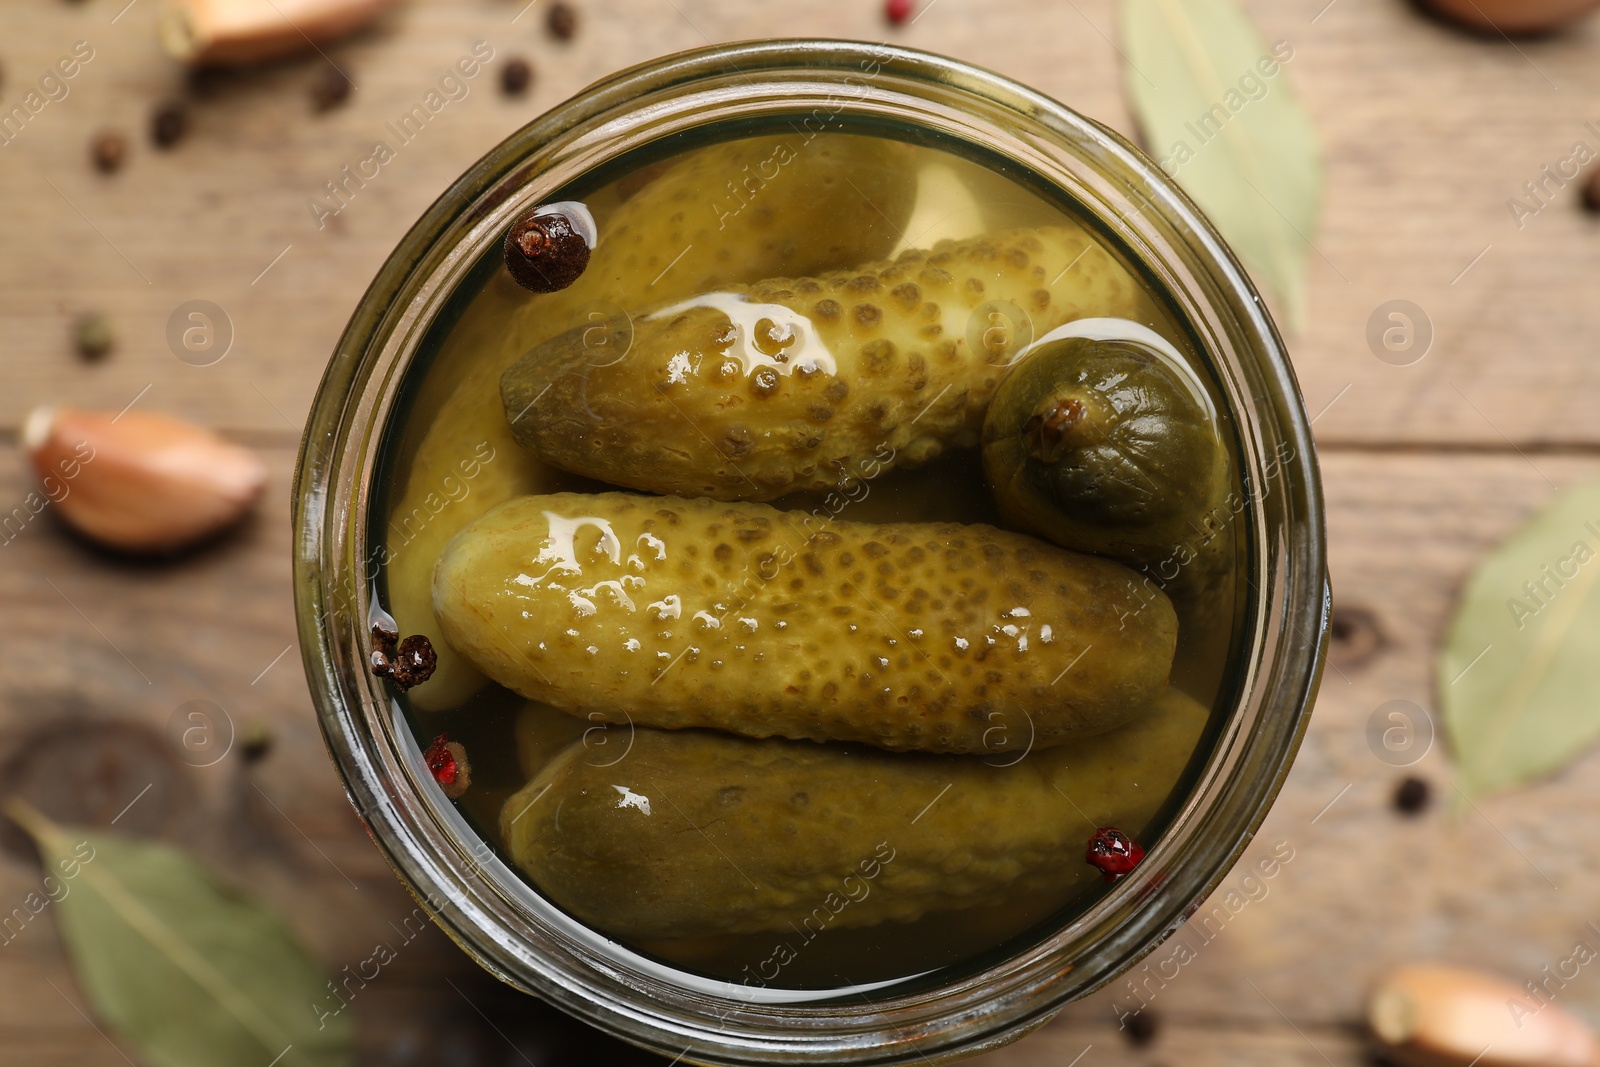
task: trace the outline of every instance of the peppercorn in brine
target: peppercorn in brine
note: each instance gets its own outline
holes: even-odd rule
[[[626,948],[688,971],[748,986],[821,990],[923,976],[1050,931],[1160,858],[1161,832],[1203,757],[1235,637],[1240,514],[1233,432],[1201,355],[1149,279],[1072,203],[939,148],[797,126],[652,154],[523,206],[470,274],[448,320],[433,323],[382,451],[382,491],[369,518],[376,573],[372,662],[415,731],[418,779],[436,784],[509,866],[555,906]]]

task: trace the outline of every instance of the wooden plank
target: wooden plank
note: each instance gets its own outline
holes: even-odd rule
[[[1113,1025],[1077,1022],[1062,1017],[1041,1030],[1006,1048],[966,1061],[976,1067],[1063,1067],[1116,1064],[1143,1065],[1177,1062],[1196,1067],[1231,1067],[1243,1063],[1271,1064],[1277,1067],[1356,1067],[1371,1063],[1360,1035],[1345,1028],[1302,1027],[1300,1033],[1288,1026],[1257,1027],[1234,1025],[1219,1028],[1214,1021],[1166,1018],[1148,1045],[1135,1045]]]
[[[428,202],[479,155],[522,122],[604,74],[653,56],[711,41],[792,34],[885,38],[878,5],[857,0],[816,0],[805,5],[756,5],[743,0],[600,0],[584,5],[586,27],[572,45],[555,45],[538,28],[538,8],[514,23],[518,3],[408,3],[372,33],[328,51],[359,86],[347,108],[311,115],[306,91],[324,64],[315,58],[224,81],[196,102],[191,138],[167,154],[148,148],[142,134],[153,102],[181,92],[182,78],[153,44],[154,3],[137,4],[112,24],[113,5],[32,5],[9,13],[4,100],[13,100],[77,39],[96,48],[65,100],[48,105],[4,151],[0,196],[30,208],[6,218],[7,246],[27,252],[0,260],[0,321],[6,322],[12,386],[0,400],[0,427],[14,427],[32,403],[61,398],[117,408],[149,384],[148,403],[228,427],[257,430],[298,428],[347,314],[384,256]],[[1437,25],[1398,0],[1275,3],[1251,3],[1267,40],[1288,40],[1296,50],[1287,72],[1321,127],[1329,168],[1326,219],[1312,263],[1311,323],[1292,346],[1311,410],[1336,402],[1317,426],[1326,441],[1597,444],[1584,397],[1597,380],[1587,341],[1600,325],[1600,307],[1569,295],[1600,263],[1600,242],[1569,188],[1519,229],[1506,202],[1581,140],[1600,150],[1600,135],[1589,128],[1600,71],[1591,61],[1600,22],[1560,37],[1511,44],[1469,37]],[[1126,131],[1111,0],[1051,8],[1029,3],[941,0],[893,40],[946,53],[1005,72]],[[306,204],[343,165],[364,158],[388,121],[425,92],[476,39],[532,58],[539,76],[525,100],[505,101],[495,88],[495,62],[322,231]],[[180,363],[164,339],[169,314],[187,299],[209,299],[225,309],[236,331],[234,351],[211,368]],[[1389,299],[1410,299],[1428,312],[1435,338],[1430,354],[1409,368],[1378,361],[1364,339],[1372,311]],[[102,366],[78,366],[67,343],[71,318],[85,308],[103,308],[117,323],[122,348]],[[94,175],[84,157],[92,131],[108,124],[131,134],[134,150],[124,174]]]
[[[576,1049],[620,1064],[649,1061],[497,983],[430,924],[363,832],[324,750],[299,661],[289,584],[289,479],[294,453],[282,447],[265,449],[273,486],[255,515],[235,534],[193,555],[162,563],[136,563],[102,554],[67,535],[48,508],[0,547],[0,605],[26,614],[27,624],[10,628],[0,668],[0,761],[9,769],[7,785],[64,821],[76,816],[177,842],[228,882],[277,909],[340,981],[360,970],[381,942],[396,954],[375,979],[348,999],[357,1019],[363,1062],[455,1062],[461,1054],[503,1057],[507,1032],[522,1049]],[[0,1043],[23,1062],[121,1064],[123,1055],[87,1021],[47,907],[0,943]],[[218,734],[265,724],[276,741],[256,764],[216,748],[196,751],[190,762],[150,754],[179,750],[168,721],[191,701],[210,701]],[[0,915],[8,915],[39,887],[39,869],[8,833],[0,841]],[[0,446],[0,503],[20,502],[30,486],[18,449]]]
[[[1550,781],[1452,818],[1439,807],[1412,821],[1390,811],[1390,791],[1406,773],[1421,773],[1447,794],[1450,770],[1441,738],[1415,768],[1388,767],[1367,746],[1367,721],[1376,707],[1396,697],[1434,708],[1432,661],[1459,584],[1477,557],[1563,488],[1600,472],[1600,462],[1566,457],[1473,456],[1377,455],[1331,449],[1325,456],[1334,580],[1340,604],[1371,610],[1384,636],[1383,648],[1364,664],[1336,658],[1299,760],[1246,863],[1287,841],[1295,856],[1261,894],[1236,870],[1222,886],[1261,897],[1227,919],[1172,981],[1141,987],[1174,1036],[1195,1027],[1194,1048],[1266,1056],[1299,1040],[1277,1012],[1312,1030],[1319,1047],[1358,1017],[1363,989],[1384,967],[1412,958],[1440,958],[1496,969],[1519,982],[1564,955],[1594,910],[1586,891],[1600,847],[1600,828],[1564,814],[1584,810],[1598,755]],[[234,760],[192,771],[206,806],[169,830],[221,870],[283,909],[335,969],[363,958],[412,907],[355,824],[321,748],[296,664],[289,657],[249,684],[291,636],[287,588],[287,500],[275,491],[256,520],[233,539],[191,559],[143,568],[103,558],[41,523],[4,548],[0,601],[30,612],[0,665],[6,742],[44,721],[71,717],[138,722],[157,730],[181,699],[210,698],[236,714],[271,721],[280,738],[274,754],[247,775]],[[0,1040],[18,1030],[82,1027],[36,975],[61,973],[48,930],[30,930],[0,957],[0,988],[36,991],[0,1000]],[[1042,1034],[994,1057],[1033,1063],[1037,1045],[1115,1030],[1116,1014],[1142,999],[1122,981],[1068,1010]],[[31,866],[0,861],[0,900],[20,899],[34,883]],[[473,967],[441,941],[438,953],[417,956],[422,973]],[[1600,1010],[1600,987],[1575,982],[1563,995],[1579,1010]],[[290,458],[285,450],[267,451],[281,487]],[[20,495],[24,483],[13,473],[0,483],[0,500]],[[81,616],[45,583],[48,578],[80,604]],[[15,472],[20,458],[7,449],[0,470]],[[269,805],[244,788],[252,778],[272,800]],[[148,684],[94,628],[117,642]],[[1124,1048],[1108,1036],[1096,1050]],[[248,810],[229,810],[242,793]]]
[[[1460,585],[1476,559],[1556,494],[1545,476],[1563,488],[1600,473],[1596,461],[1541,457],[1537,471],[1522,457],[1377,456],[1335,451],[1322,454],[1329,504],[1330,552],[1336,603],[1372,612],[1384,637],[1381,649],[1361,663],[1336,644],[1306,740],[1286,786],[1246,856],[1186,927],[1133,972],[1066,1010],[1039,1035],[989,1057],[997,1066],[1050,1062],[1033,1047],[1049,1038],[1069,1053],[1144,1005],[1170,1027],[1174,1039],[1190,1025],[1204,1027],[1205,1037],[1180,1046],[1202,1062],[1249,1034],[1263,1034],[1286,1047],[1239,1046],[1237,1056],[1268,1062],[1309,1053],[1285,1022],[1292,1019],[1335,1062],[1356,1062],[1359,1045],[1346,1037],[1360,1019],[1364,993],[1384,970],[1404,962],[1437,960],[1490,970],[1518,985],[1565,958],[1596,913],[1591,893],[1600,829],[1568,813],[1585,810],[1600,757],[1594,752],[1549,781],[1451,814],[1451,767],[1442,735],[1414,766],[1391,767],[1368,745],[1368,721],[1379,706],[1394,698],[1412,701],[1432,714],[1437,709],[1433,663]],[[1414,773],[1432,782],[1436,803],[1414,819],[1397,814],[1390,803],[1398,781]],[[1558,993],[1563,1005],[1591,1017],[1600,1009],[1600,984],[1578,980]],[[1097,1062],[1146,1063],[1145,1055],[1110,1037],[1095,1040]],[[1283,843],[1294,853],[1275,878],[1247,880],[1250,867]],[[1230,889],[1244,904],[1224,903]]]
[[[553,44],[519,2],[410,2],[369,34],[328,51],[359,85],[347,108],[313,116],[305,96],[323,61],[293,62],[221,82],[195,101],[192,137],[170,153],[155,153],[142,137],[149,107],[183,87],[152,41],[153,5],[106,0],[8,10],[0,103],[13,103],[75,40],[90,40],[96,57],[0,156],[0,192],[8,204],[0,278],[8,387],[0,399],[0,440],[42,400],[118,408],[132,400],[221,426],[264,450],[274,479],[260,515],[241,532],[187,559],[153,566],[108,558],[65,537],[47,513],[0,550],[0,605],[13,621],[0,667],[0,759],[51,723],[124,723],[157,734],[186,700],[213,700],[237,723],[270,722],[278,745],[258,766],[170,767],[125,816],[126,825],[169,836],[282,911],[334,971],[365,958],[414,907],[358,827],[320,743],[292,644],[287,503],[293,440],[347,314],[384,256],[435,194],[513,127],[613,69],[703,42],[790,34],[884,38],[877,4],[856,0],[761,6],[744,0],[592,0],[575,43]],[[1600,472],[1588,399],[1597,380],[1588,352],[1600,306],[1573,297],[1573,280],[1593,276],[1600,244],[1569,189],[1518,228],[1506,201],[1580,140],[1600,149],[1596,22],[1561,37],[1509,44],[1464,36],[1430,22],[1401,0],[1250,0],[1265,37],[1295,45],[1287,74],[1317,116],[1330,164],[1325,222],[1312,263],[1311,323],[1291,347],[1324,452],[1336,598],[1374,614],[1385,642],[1366,662],[1335,659],[1302,755],[1247,862],[1287,841],[1295,859],[1169,982],[1142,986],[1163,1028],[1150,1050],[1132,1049],[1114,1023],[1139,997],[1122,982],[1068,1009],[1046,1029],[982,1062],[1065,1064],[1091,1043],[1094,1061],[1357,1062],[1363,1045],[1353,1026],[1367,982],[1393,962],[1430,957],[1492,968],[1518,983],[1565,956],[1586,920],[1600,832],[1568,813],[1588,811],[1594,755],[1551,781],[1452,817],[1440,807],[1405,821],[1388,808],[1398,778],[1420,772],[1446,794],[1451,770],[1441,741],[1412,769],[1386,766],[1367,745],[1367,719],[1391,698],[1436,707],[1432,663],[1459,585],[1475,559],[1558,491]],[[621,1063],[620,1053],[498,987],[435,931],[416,941],[355,1006],[364,1062],[443,1061],[446,1050],[504,1060],[506,1034],[538,1063],[549,1043]],[[999,69],[1124,130],[1112,0],[1049,7],[1012,0],[942,0],[894,39]],[[30,1063],[121,1064],[125,1060],[72,1006],[81,1003],[46,914],[0,950],[0,1044]],[[499,97],[495,63],[323,231],[305,203],[477,39],[534,60],[538,82],[521,102]],[[180,363],[163,336],[173,308],[197,297],[224,306],[236,329],[235,348],[211,368]],[[1365,339],[1372,310],[1390,299],[1411,299],[1429,314],[1436,338],[1427,356],[1409,367],[1379,361]],[[111,313],[122,343],[106,363],[86,367],[69,352],[69,323],[87,307]],[[87,140],[104,124],[124,129],[134,146],[125,172],[102,179],[85,162]],[[98,772],[81,803],[114,812],[142,789],[140,762]],[[19,902],[38,882],[32,863],[0,851],[0,909]],[[0,443],[0,506],[19,501],[28,485],[17,449]],[[1600,985],[1578,979],[1559,998],[1581,1012],[1600,1013]]]
[[[139,563],[102,554],[65,533],[49,508],[0,548],[0,601],[28,620],[8,631],[0,746],[9,767],[23,767],[26,795],[38,802],[140,831],[163,833],[197,852],[222,874],[285,911],[307,939],[343,959],[363,959],[390,919],[412,909],[380,855],[370,846],[325,756],[298,657],[289,582],[288,479],[293,453],[267,449],[273,489],[238,533],[181,560]],[[189,758],[158,758],[136,742],[149,737],[154,751],[180,751],[170,727],[176,715],[178,735],[190,725],[180,710],[197,701],[208,702],[215,742],[207,749],[200,734]],[[29,486],[17,448],[0,449],[0,502],[19,502]],[[263,725],[275,740],[266,757],[253,764],[223,747],[223,738]],[[31,868],[0,864],[0,901],[19,899],[38,882]],[[83,763],[74,753],[94,749],[95,731],[116,725],[123,744],[107,747],[100,762]],[[75,793],[48,784],[51,773],[64,777]],[[65,747],[50,740],[61,728],[72,731]],[[0,1003],[0,1020],[17,1005]]]

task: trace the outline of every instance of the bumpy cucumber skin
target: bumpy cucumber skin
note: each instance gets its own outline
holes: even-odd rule
[[[516,445],[500,402],[499,377],[528,348],[570,328],[593,329],[588,312],[604,303],[620,306],[636,299],[672,300],[719,286],[789,272],[810,272],[886,254],[910,212],[913,169],[903,147],[864,137],[826,136],[807,142],[797,135],[713,145],[679,161],[610,212],[586,272],[567,290],[533,297],[502,277],[487,298],[496,300],[504,315],[478,315],[451,335],[438,361],[459,379],[421,441],[388,528],[388,608],[405,632],[428,635],[439,658],[431,680],[407,694],[417,709],[438,710],[458,706],[481,687],[485,677],[445,645],[431,607],[431,576],[440,551],[463,525],[510,497],[558,488],[565,477]],[[741,205],[724,183],[775,172],[775,176]],[[473,479],[463,479],[459,466],[481,451],[496,457]]]
[[[707,731],[666,732],[636,727],[627,757],[611,766],[579,742],[568,747],[505,803],[500,818],[501,837],[515,863],[554,902],[602,932],[629,939],[652,940],[767,931],[804,933],[813,926],[866,927],[1048,891],[1066,897],[1100,877],[1082,858],[1095,828],[1114,824],[1148,846],[1144,831],[1182,775],[1203,733],[1209,712],[1176,689],[1167,691],[1148,714],[1113,732],[1026,756],[1006,768],[996,760],[883,753],[855,746],[738,738]]]
[[[626,360],[595,368],[575,330],[537,347],[505,373],[500,386],[515,436],[526,447],[557,466],[611,483],[655,492],[733,500],[770,500],[789,492],[832,488],[873,454],[890,456],[885,466],[916,466],[951,448],[976,445],[984,411],[1009,357],[1034,336],[1074,319],[1093,316],[1143,317],[1148,300],[1131,275],[1082,229],[1064,224],[939,243],[932,252],[908,251],[891,261],[809,278],[778,278],[723,290],[753,303],[779,305],[831,353],[833,368],[799,359],[772,366],[779,344],[745,336],[723,310],[704,306],[662,315],[672,302],[634,316],[634,343]],[[999,312],[972,330],[973,313],[989,302],[1009,305],[1027,314],[1032,330],[1014,329]]]
[[[996,752],[998,738],[1030,738],[1037,749],[1113,728],[1149,707],[1168,680],[1176,641],[1176,619],[1164,595],[1139,588],[1138,576],[1113,561],[1062,551],[1025,536],[979,525],[835,523],[813,534],[805,516],[757,504],[605,493],[533,496],[508,502],[465,528],[444,552],[434,581],[435,606],[449,644],[492,678],[518,693],[580,716],[669,728],[710,727],[755,737],[858,741],[889,749],[955,753]]]

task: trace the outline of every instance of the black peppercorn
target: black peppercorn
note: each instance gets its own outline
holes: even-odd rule
[[[117,132],[106,130],[96,134],[91,142],[91,160],[100,172],[108,174],[118,171],[124,163],[127,153],[126,140]]]
[[[567,288],[585,271],[590,257],[589,243],[575,230],[568,216],[556,212],[540,213],[537,209],[516,222],[508,231],[504,245],[504,257],[508,271],[520,286],[535,292],[546,293]]]
[[[1584,181],[1582,187],[1582,201],[1585,207],[1592,212],[1600,212],[1600,167],[1595,167]]]
[[[267,723],[258,721],[247,725],[239,736],[239,754],[244,761],[251,764],[259,762],[269,754],[274,742],[274,734],[272,729]]]
[[[371,635],[375,648],[381,650],[387,654],[394,654],[400,636],[398,631],[381,623],[373,623],[371,627]]]
[[[380,623],[373,623],[370,630],[373,646],[370,656],[370,665],[373,675],[381,677],[388,677],[393,675],[392,657],[396,654],[399,637],[398,632]]]
[[[104,357],[114,348],[115,338],[109,318],[93,311],[79,316],[74,327],[74,342],[79,355],[86,360],[95,361]]]
[[[1360,606],[1334,606],[1329,625],[1329,661],[1338,669],[1352,669],[1364,665],[1384,650],[1388,642],[1373,612]]]
[[[350,96],[353,87],[351,82],[342,71],[330,64],[323,69],[318,77],[313,83],[310,90],[313,109],[318,112],[328,111],[344,103]]]
[[[392,678],[397,688],[405,691],[428,680],[436,669],[437,655],[426,635],[410,635],[400,641],[392,662]]]
[[[370,669],[375,676],[391,678],[399,690],[405,691],[428,680],[436,669],[437,655],[426,635],[410,635],[397,642],[397,632],[375,622],[371,628],[373,647],[369,657]]]
[[[159,106],[152,115],[150,131],[153,143],[158,147],[165,149],[173,147],[184,137],[188,128],[188,113],[182,104],[175,102],[168,102]]]
[[[1140,1010],[1128,1016],[1123,1023],[1123,1030],[1129,1043],[1135,1047],[1140,1048],[1150,1045],[1156,1038],[1159,1028],[1159,1019],[1150,1008],[1141,1008]]]
[[[215,66],[203,66],[189,70],[184,81],[187,93],[191,99],[209,100],[221,95],[231,87],[238,84],[250,75],[237,70]]]
[[[507,61],[501,71],[501,88],[506,96],[519,96],[526,92],[532,81],[532,69],[528,61],[520,57],[513,57]]]
[[[549,8],[547,15],[547,27],[552,36],[563,41],[570,40],[576,33],[578,21],[577,13],[572,6],[559,0]]]
[[[1394,794],[1394,806],[1400,812],[1407,815],[1417,815],[1427,807],[1431,798],[1431,787],[1427,780],[1411,775],[1400,782]]]

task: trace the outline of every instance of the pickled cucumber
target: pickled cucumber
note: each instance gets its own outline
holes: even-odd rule
[[[822,523],[814,517],[757,504],[603,493],[536,496],[509,501],[467,526],[445,550],[434,580],[434,605],[448,642],[479,669],[517,693],[581,716],[669,728],[714,727],[755,737],[861,741],[885,748],[964,753],[993,751],[998,736],[1028,737],[1037,749],[1111,728],[1148,708],[1167,682],[1177,637],[1172,607],[1161,593],[1140,589],[1138,576],[1113,561],[1067,552],[1022,535],[978,525]]]
[[[941,243],[931,252],[909,251],[890,261],[808,277],[787,277],[705,291],[690,299],[651,303],[633,318],[633,343],[627,358],[599,367],[585,350],[582,330],[571,330],[536,347],[509,369],[500,383],[508,417],[517,441],[555,466],[607,482],[654,492],[732,500],[769,500],[796,490],[829,489],[873,460],[878,470],[923,464],[951,447],[976,445],[985,408],[1007,360],[1034,335],[1083,316],[1140,314],[1147,299],[1133,277],[1080,227],[1061,224]]]
[[[1084,846],[1097,826],[1115,825],[1140,840],[1186,767],[1207,722],[1207,710],[1174,688],[1163,695],[1150,713],[1113,732],[1026,756],[1004,768],[996,760],[883,753],[858,746],[738,738],[707,731],[666,732],[636,727],[627,759],[607,767],[579,742],[571,745],[506,802],[500,814],[501,836],[512,859],[547,896],[581,920],[613,936],[642,940],[700,937],[723,933],[780,931],[808,939],[825,928],[859,928],[979,905],[1003,907],[1007,899],[1049,891],[1063,899],[1101,876],[1084,862]]]
[[[1232,473],[1211,399],[1180,351],[1148,327],[1123,320],[1079,320],[1049,334],[1023,352],[995,392],[981,435],[984,475],[1005,523],[1072,549],[1121,560],[1170,597],[1187,640],[1174,670],[1174,679],[1202,678],[1226,653],[1234,627],[1234,520],[1243,503],[1232,491]]]
[[[982,457],[987,482],[1006,524],[1037,534],[1067,548],[1109,556],[1138,569],[1173,600],[1183,631],[1201,637],[1208,655],[1226,655],[1211,645],[1232,633],[1234,540],[1230,524],[1237,510],[1228,458],[1211,399],[1181,353],[1158,334],[1138,323],[1106,318],[1070,323],[1023,352],[996,391],[983,425]]]
[[[624,751],[630,741],[625,727],[590,723],[563,713],[537,702],[529,701],[517,712],[513,732],[518,764],[525,777],[533,777],[570,743],[587,739],[593,730],[594,738],[593,746],[597,749],[617,739],[617,745],[603,757],[595,756],[596,763],[602,763],[611,759],[613,753]]]
[[[1228,488],[1228,462],[1209,398],[1178,352],[1151,331],[1135,323],[1072,323],[1070,334],[1027,350],[998,386],[983,425],[982,453],[986,477],[1006,522],[1077,550],[1105,554],[1139,566],[1156,563],[1202,532],[1201,522],[1222,504]]]
[[[863,137],[831,135],[808,141],[796,134],[713,145],[680,160],[602,218],[602,231],[586,272],[566,291],[534,297],[501,277],[486,296],[501,312],[464,320],[437,358],[457,379],[416,451],[407,480],[390,517],[385,546],[389,609],[405,632],[426,634],[439,656],[431,681],[408,694],[413,706],[431,711],[459,705],[482,685],[485,678],[445,645],[430,606],[432,570],[444,546],[464,524],[508,498],[560,487],[561,475],[515,445],[501,407],[498,380],[507,367],[531,346],[573,327],[589,340],[588,357],[604,361],[627,342],[609,317],[620,299],[670,300],[783,272],[808,273],[884,255],[894,244],[910,210],[914,171],[905,147]],[[476,462],[482,470],[466,479],[462,467]]]

